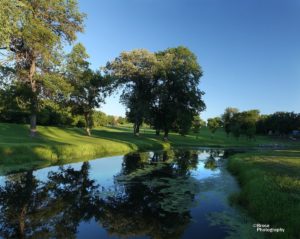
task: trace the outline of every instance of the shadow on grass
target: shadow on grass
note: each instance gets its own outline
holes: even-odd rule
[[[118,132],[114,131],[110,131],[98,129],[93,131],[93,137],[104,139],[128,145],[132,150],[136,150],[157,149],[163,149],[165,143],[162,141],[158,137],[147,135],[149,134],[143,134],[139,136],[134,136],[132,132],[128,131],[124,131]]]
[[[94,158],[127,153],[131,151],[157,149],[163,149],[164,144],[157,139],[146,136],[135,137],[129,130],[119,132],[106,130],[93,130],[93,135],[90,137],[86,136],[83,129],[73,128],[41,127],[36,138],[29,137],[28,126],[24,125],[0,124],[0,175],[4,175],[10,173],[18,171],[30,170],[54,165],[88,160]],[[12,138],[8,143],[7,138]]]
[[[270,153],[262,156],[257,160],[253,162],[255,166],[265,171],[265,172],[269,172],[273,174],[273,175],[277,175],[281,177],[291,177],[295,178],[300,179],[300,160],[299,162],[300,154],[298,153],[290,153],[290,154],[285,151],[285,152],[276,153],[274,154]]]

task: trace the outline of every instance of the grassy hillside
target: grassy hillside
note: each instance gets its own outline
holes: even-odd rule
[[[198,134],[191,134],[184,137],[171,132],[169,142],[164,142],[161,137],[154,136],[154,130],[148,129],[142,129],[140,138],[133,136],[131,127],[100,128],[93,130],[93,137],[86,136],[83,129],[73,128],[63,128],[39,126],[38,129],[39,135],[35,138],[30,138],[27,125],[8,124],[0,123],[0,174],[19,169],[26,169],[34,167],[42,167],[50,165],[71,162],[99,157],[126,153],[131,151],[142,150],[161,149],[175,146],[180,146],[203,147],[207,146],[226,147],[253,147],[261,145],[298,145],[292,142],[259,136],[254,140],[249,140],[245,138],[238,140],[231,137],[227,137],[223,131],[219,130],[214,136],[205,128]]]
[[[285,233],[264,233],[269,234],[270,238],[300,238],[300,154],[300,150],[289,150],[275,151],[265,152],[254,152],[235,155],[229,158],[228,166],[230,171],[236,175],[241,185],[241,193],[233,199],[247,210],[257,221],[257,223],[265,224],[269,224],[271,228],[285,228]]]

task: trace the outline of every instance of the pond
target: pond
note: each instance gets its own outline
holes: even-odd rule
[[[123,238],[134,238],[173,239],[186,238],[190,239],[207,238],[254,238],[258,236],[252,227],[253,221],[238,209],[230,205],[228,197],[239,190],[237,183],[226,169],[226,163],[227,151],[211,149],[192,150],[186,149],[177,149],[168,151],[132,153],[123,156],[109,157],[84,162],[46,168],[34,171],[29,171],[0,177],[0,238]]]

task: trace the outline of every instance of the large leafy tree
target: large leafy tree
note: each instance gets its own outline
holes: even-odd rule
[[[234,114],[231,120],[230,128],[230,132],[237,138],[238,138],[242,135],[246,136],[250,139],[254,137],[256,132],[256,122],[258,121],[259,117],[259,111],[257,110],[248,110],[250,111],[245,111],[237,113]]]
[[[76,0],[18,0],[10,3],[15,10],[11,16],[9,11],[5,12],[1,11],[0,19],[1,23],[4,27],[0,32],[1,36],[5,36],[0,41],[2,48],[7,55],[7,62],[14,65],[17,75],[17,80],[22,83],[24,87],[29,89],[29,93],[27,96],[30,100],[30,110],[31,114],[30,121],[30,127],[31,135],[34,136],[36,132],[36,117],[38,109],[38,97],[42,89],[45,77],[44,76],[50,73],[49,66],[57,65],[57,57],[63,43],[68,42],[70,43],[76,39],[76,32],[83,31],[83,21],[84,15],[79,12]]]
[[[196,57],[188,48],[180,46],[176,48],[170,48],[156,54],[157,57],[162,66],[161,74],[157,84],[157,93],[154,101],[156,106],[154,111],[157,115],[153,114],[154,117],[159,118],[160,123],[159,127],[163,130],[165,139],[167,139],[170,129],[177,127],[181,134],[186,134],[192,125],[193,117],[205,109],[205,105],[202,99],[203,92],[199,88],[200,78],[202,75],[202,71]],[[158,121],[157,119],[153,121]]]
[[[229,136],[229,134],[231,131],[232,120],[235,114],[239,112],[239,110],[237,108],[229,107],[227,108],[226,108],[224,113],[221,117],[225,132],[226,132],[227,136]]]
[[[158,63],[154,54],[144,49],[140,49],[129,52],[123,52],[114,60],[108,63],[105,69],[107,74],[116,79],[116,86],[123,86],[123,92],[121,96],[121,101],[127,108],[127,118],[134,123],[134,134],[139,136],[139,130],[141,125],[149,113],[149,106],[152,96],[152,92],[154,88],[155,81],[154,79],[158,72]]]
[[[67,59],[66,74],[68,81],[73,88],[70,97],[70,101],[72,109],[74,114],[84,116],[86,125],[86,130],[89,137],[91,134],[90,130],[93,124],[92,119],[93,112],[94,108],[99,107],[100,103],[104,102],[104,98],[109,91],[109,86],[108,88],[110,82],[109,78],[103,78],[99,72],[94,72],[89,68],[88,55],[86,52],[85,48],[82,44],[78,43],[74,47],[71,53],[69,54]]]
[[[127,116],[134,124],[134,134],[138,135],[140,126],[144,120],[152,125],[159,134],[159,130],[163,130],[165,139],[168,139],[168,134],[171,129],[176,129],[182,134],[186,134],[192,125],[193,117],[206,108],[202,98],[203,93],[199,88],[200,77],[202,76],[202,71],[195,55],[188,49],[184,47],[176,47],[154,54],[144,50],[136,50],[129,52],[124,52],[113,61],[108,63],[106,67],[106,73],[116,79],[117,84],[124,87],[123,93],[120,100],[125,104],[128,110]]]

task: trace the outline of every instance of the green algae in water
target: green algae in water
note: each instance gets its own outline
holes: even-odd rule
[[[117,176],[117,181],[125,184],[136,183],[140,183],[146,187],[147,187],[157,194],[159,198],[158,204],[163,211],[173,213],[181,213],[189,211],[193,207],[197,205],[196,195],[200,192],[199,182],[197,180],[191,177],[179,177],[181,176],[170,177],[150,178],[146,176],[148,176],[155,171],[163,169],[168,163],[164,162],[165,163],[158,163],[154,165],[146,165],[143,169],[139,169],[132,173],[128,175],[121,175]]]
[[[227,229],[229,234],[226,238],[227,239],[261,239],[265,238],[263,233],[260,233],[255,230],[257,229],[252,226],[252,225],[256,223],[243,213],[240,212],[239,214],[231,213],[223,211],[224,212],[214,212],[209,214],[208,217],[211,226],[219,226],[223,227]]]
[[[169,178],[151,179],[153,180],[143,182],[143,184],[150,188],[158,188],[158,194],[160,195],[160,199],[159,204],[162,210],[166,212],[175,213],[183,213],[188,211],[198,203],[195,196],[199,193],[199,185],[197,180],[193,178],[178,177],[176,178]]]
[[[131,173],[127,175],[120,175],[116,177],[117,181],[122,182],[129,182],[135,179],[140,177],[144,177],[157,170],[163,169],[163,166],[164,168],[166,164],[165,162],[163,163],[159,162],[152,165],[146,165],[142,168],[138,169]]]

